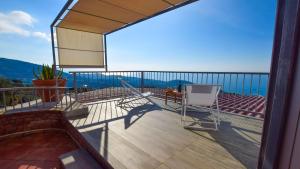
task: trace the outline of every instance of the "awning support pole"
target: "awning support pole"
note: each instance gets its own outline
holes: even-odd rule
[[[56,64],[57,66],[56,61],[55,47],[54,38],[54,30],[53,30],[55,25],[56,25],[57,22],[68,8],[73,2],[75,0],[68,0],[67,2],[60,11],[50,26],[51,38],[52,49],[53,61],[53,65],[55,65],[55,70],[54,68],[55,75],[56,77]]]
[[[105,64],[105,71],[107,72],[108,71],[107,58],[107,48],[106,35],[104,35],[104,50]]]

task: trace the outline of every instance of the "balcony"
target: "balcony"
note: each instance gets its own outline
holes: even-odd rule
[[[50,89],[45,89],[30,87],[1,89],[2,114],[7,115],[23,112],[55,110],[64,111],[68,121],[91,147],[114,168],[234,168],[256,168],[261,139],[262,128],[264,119],[265,103],[269,74],[265,73],[219,72],[178,72],[144,71],[115,71],[113,72],[70,72],[68,80],[70,87],[65,89],[61,93],[61,88],[53,88],[60,97],[60,101],[54,100],[46,103],[41,101],[42,95]],[[166,97],[164,91],[168,89],[175,89],[189,83],[206,84],[214,84],[223,86],[219,98],[221,113],[221,124],[218,131],[187,130],[182,127],[180,119],[181,97],[175,102],[171,96],[165,104]],[[118,78],[122,78],[142,92],[148,91],[154,94],[151,98],[156,104],[151,103],[144,99],[134,100],[122,107],[117,106],[121,96],[129,94],[129,91],[121,87]],[[190,109],[188,113],[188,118],[195,119],[210,119],[209,114],[204,109],[199,112]],[[8,98],[19,98],[17,103],[7,102]]]

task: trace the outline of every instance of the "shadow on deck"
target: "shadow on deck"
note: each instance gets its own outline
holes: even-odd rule
[[[188,130],[183,128],[180,123],[180,112],[177,105],[171,102],[165,105],[163,100],[153,98],[157,105],[150,103],[145,100],[138,100],[131,102],[122,108],[118,106],[118,99],[90,102],[85,104],[89,107],[89,116],[72,118],[70,121],[102,156],[109,161],[114,168],[129,168],[133,169],[137,168],[181,169],[186,168],[190,169],[197,168],[256,168],[256,165],[259,151],[262,126],[262,120],[249,117],[244,117],[231,114],[222,113],[222,121],[219,131],[204,131]],[[205,112],[201,113],[197,113],[193,111],[189,111],[190,118],[209,118]]]

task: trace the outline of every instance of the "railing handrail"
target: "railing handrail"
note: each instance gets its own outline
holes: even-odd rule
[[[0,92],[9,91],[20,90],[24,90],[29,89],[27,90],[32,89],[71,89],[71,87],[58,87],[52,86],[54,87],[46,86],[41,86],[39,87],[18,87],[4,88],[0,88]]]
[[[112,72],[110,73],[121,72],[155,72],[172,73],[203,73],[207,74],[205,73],[212,74],[255,74],[264,75],[268,75],[271,73],[267,72],[220,72],[204,71],[149,71],[145,70],[139,71],[136,70],[132,71],[127,70],[125,71],[69,71],[69,73],[108,73]]]

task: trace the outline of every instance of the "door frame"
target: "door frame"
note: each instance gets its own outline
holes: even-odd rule
[[[290,104],[292,100],[292,95],[293,91],[292,88],[294,83],[296,66],[300,66],[295,63],[297,63],[300,31],[300,19],[299,15],[300,11],[300,0],[277,0],[277,8],[275,28],[272,56],[270,75],[268,95],[267,98],[266,112],[262,137],[262,142],[259,155],[258,169],[272,169],[279,168],[280,162],[282,162],[283,158],[280,154],[282,153],[284,145],[284,138],[286,134],[287,125],[287,121],[291,115]],[[288,131],[292,133],[297,131]],[[285,158],[292,158],[291,157],[284,157]],[[294,139],[293,137],[288,139]]]

